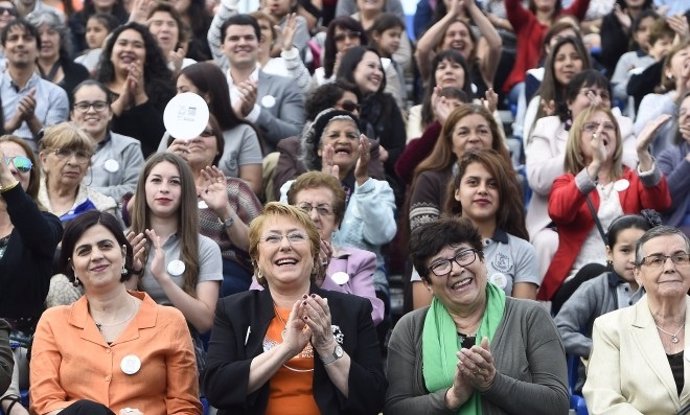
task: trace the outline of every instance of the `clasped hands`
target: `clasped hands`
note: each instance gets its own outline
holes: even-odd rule
[[[470,398],[474,390],[480,391],[486,391],[491,387],[495,379],[497,372],[494,364],[493,357],[490,350],[488,337],[484,337],[479,345],[475,345],[468,349],[464,348],[457,352],[458,360],[456,374],[451,387],[446,393],[446,402],[451,409],[455,409],[459,407]]]
[[[331,353],[335,341],[331,327],[331,316],[328,304],[328,300],[316,294],[305,295],[299,300],[294,303],[286,323],[285,332],[283,339],[283,344],[287,347],[290,352],[290,356],[294,356],[300,353],[309,342],[317,353],[326,355]]]

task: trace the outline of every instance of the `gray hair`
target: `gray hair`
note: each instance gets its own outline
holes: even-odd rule
[[[662,225],[654,227],[645,232],[636,243],[635,256],[635,266],[639,268],[643,259],[642,250],[642,246],[651,239],[658,237],[676,235],[681,236],[685,242],[686,252],[690,254],[690,240],[684,232],[675,227]]]
[[[46,26],[58,32],[60,36],[60,58],[68,58],[72,55],[73,49],[71,39],[71,33],[69,29],[65,24],[62,19],[55,11],[43,9],[34,11],[27,15],[26,20],[40,31],[41,26]]]
[[[304,165],[308,171],[313,170],[321,170],[321,158],[318,154],[318,150],[324,133],[329,124],[333,121],[340,120],[344,120],[352,122],[359,132],[359,127],[357,118],[348,112],[331,108],[322,111],[316,116],[314,121],[305,125],[302,133],[299,159]]]

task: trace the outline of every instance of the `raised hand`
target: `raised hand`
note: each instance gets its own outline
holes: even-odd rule
[[[211,210],[213,210],[216,215],[222,218],[226,218],[228,214],[227,210],[229,205],[229,201],[227,187],[227,180],[223,172],[215,166],[208,166],[201,170],[202,177],[205,179],[206,185],[201,191],[199,195]]]
[[[653,120],[647,123],[640,133],[638,134],[636,148],[638,154],[641,153],[648,152],[649,147],[656,135],[660,127],[669,120],[671,119],[671,115],[667,114],[661,114]]]
[[[482,101],[482,103],[487,110],[491,113],[497,110],[498,100],[498,94],[490,87],[485,93],[485,97]]]
[[[617,2],[614,6],[614,13],[619,22],[620,22],[621,26],[627,30],[631,28],[632,21],[631,17],[624,11],[622,9],[618,3]]]
[[[162,243],[159,237],[153,229],[148,229],[144,231],[152,246],[153,258],[152,258],[150,271],[157,280],[159,280],[167,276],[165,252],[162,248]]]
[[[189,144],[190,140],[176,138],[173,142],[171,142],[166,151],[174,154],[186,160],[189,154]]]
[[[339,166],[334,163],[334,149],[332,145],[326,143],[322,150],[322,172],[326,174],[330,175],[340,180],[339,173]]]
[[[280,33],[281,46],[282,50],[287,52],[292,49],[293,45],[294,37],[296,32],[297,26],[297,13],[290,13],[287,17],[286,21],[283,27],[277,26],[275,27],[276,33]]]
[[[596,130],[593,134],[589,144],[592,155],[592,163],[597,166],[601,166],[606,160],[607,156],[606,148],[604,138],[602,137],[603,127],[603,123],[598,126]]]
[[[146,236],[142,233],[136,234],[130,230],[126,235],[126,237],[133,249],[133,269],[137,274],[143,269],[144,265],[143,259],[146,251],[146,247],[147,243]]]
[[[557,105],[556,104],[554,100],[547,101],[541,100],[541,104],[542,110],[546,116],[551,116],[556,114]]]
[[[359,147],[359,157],[356,163],[355,168],[354,175],[358,185],[361,186],[368,180],[369,176],[368,170],[368,166],[370,159],[370,141],[364,134],[360,134]]]
[[[174,74],[177,74],[182,68],[183,61],[185,57],[186,53],[183,48],[179,48],[170,52],[168,56],[168,61],[173,63],[174,70]]]

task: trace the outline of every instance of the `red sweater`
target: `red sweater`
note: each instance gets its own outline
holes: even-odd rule
[[[576,177],[569,172],[557,178],[554,182],[549,198],[548,212],[557,227],[559,236],[559,245],[554,257],[548,269],[538,294],[538,300],[550,300],[559,288],[569,273],[589,232],[596,226],[586,201],[586,195],[576,186]],[[662,212],[671,207],[671,199],[666,179],[663,175],[655,186],[646,186],[635,172],[626,167],[622,176],[630,182],[629,188],[618,192],[622,209],[625,214],[639,213],[643,209],[650,208]],[[600,201],[598,192],[590,191],[589,196],[594,208],[598,211]]]
[[[512,70],[504,82],[503,87],[503,92],[508,93],[514,85],[524,81],[527,70],[537,67],[539,60],[544,36],[550,27],[542,24],[541,24],[530,10],[524,8],[521,4],[522,0],[504,0],[508,19],[513,27],[517,39],[516,56]],[[569,8],[562,10],[562,14],[567,14],[575,16],[579,21],[583,20],[588,8],[590,0],[575,0]]]

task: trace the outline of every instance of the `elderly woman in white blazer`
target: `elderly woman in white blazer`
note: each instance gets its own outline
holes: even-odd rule
[[[549,227],[551,220],[548,213],[548,199],[554,179],[565,173],[564,167],[565,151],[569,133],[569,127],[572,120],[590,105],[601,102],[610,107],[610,85],[607,79],[597,71],[587,70],[575,76],[571,81],[566,92],[566,100],[568,107],[568,116],[560,116],[556,115],[540,118],[525,143],[526,165],[528,184],[532,191],[532,195],[525,219],[530,241],[534,246],[536,251],[540,275],[543,279],[558,246],[558,234]],[[633,120],[621,115],[619,110],[614,109],[614,114],[619,125],[623,144],[623,164],[633,169],[637,167],[637,157],[635,149],[636,138],[633,133]]]
[[[637,243],[635,277],[639,284],[645,288],[646,294],[637,304],[603,315],[595,320],[593,331],[593,346],[588,367],[587,378],[583,391],[590,414],[630,414],[659,415],[676,414],[680,408],[690,403],[690,363],[685,350],[690,332],[687,316],[690,299],[687,293],[690,288],[690,240],[678,228],[659,226],[646,232]]]

